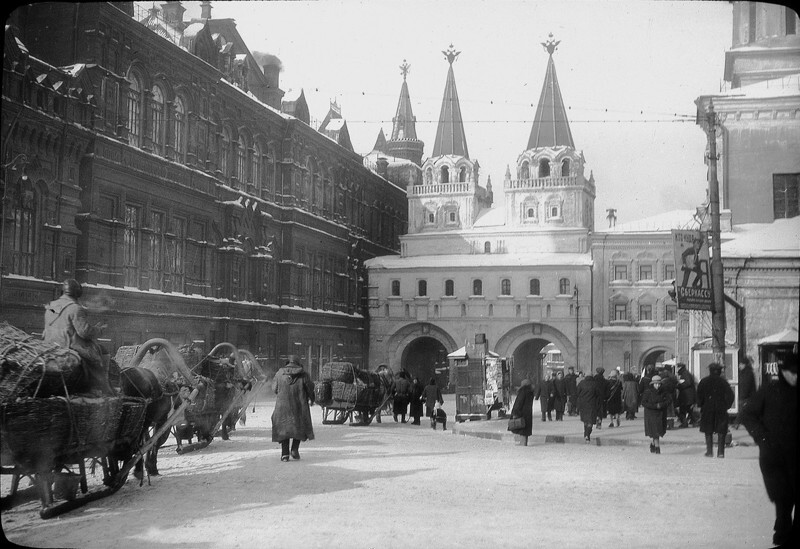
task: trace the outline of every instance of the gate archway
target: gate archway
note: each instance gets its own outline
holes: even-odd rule
[[[427,384],[431,377],[435,377],[439,387],[444,389],[448,386],[449,378],[449,368],[447,356],[448,352],[442,343],[433,337],[419,337],[408,344],[402,352],[401,365],[412,377],[418,377],[423,384]]]

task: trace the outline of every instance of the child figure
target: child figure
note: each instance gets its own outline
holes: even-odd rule
[[[446,430],[447,416],[446,412],[441,408],[441,403],[437,401],[436,407],[431,416],[431,427],[436,431],[436,424],[440,422],[443,426],[443,430]]]

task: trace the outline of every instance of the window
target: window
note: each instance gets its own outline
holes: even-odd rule
[[[161,212],[151,212],[151,230],[149,246],[150,264],[150,288],[159,290],[163,289],[164,251],[165,215]]]
[[[568,278],[561,278],[559,282],[559,294],[561,295],[565,295],[570,294],[570,282]]]
[[[427,284],[426,280],[421,280],[419,281],[418,282],[418,296],[426,296],[427,294]]]
[[[484,243],[484,253],[491,253],[491,243],[488,241]]]
[[[459,182],[466,182],[467,173],[466,168],[462,166],[459,171]]]
[[[550,161],[547,159],[541,159],[539,163],[539,172],[538,176],[541,178],[548,177],[550,176]]]
[[[164,132],[165,128],[164,119],[164,112],[165,102],[164,95],[160,87],[154,86],[152,89],[152,98],[150,107],[151,135],[151,139],[153,147],[153,151],[157,154],[163,154],[164,150]]]
[[[526,217],[529,218],[534,218],[535,216],[535,209],[530,207],[526,210]]]
[[[219,170],[224,177],[230,175],[228,171],[229,167],[229,156],[231,152],[231,137],[228,130],[224,129],[222,133],[221,144],[219,154]]]
[[[179,96],[175,100],[175,109],[173,135],[174,144],[176,159],[182,162],[185,160],[186,145],[186,108],[183,101]]]
[[[614,265],[614,280],[627,280],[628,278],[627,269],[627,265]]]
[[[141,147],[141,118],[142,112],[141,103],[142,99],[140,79],[134,73],[130,73],[128,77],[129,82],[128,97],[128,138],[131,145],[137,147]]]
[[[240,187],[247,182],[247,169],[248,165],[247,160],[247,142],[245,136],[240,135],[237,146],[236,155],[237,162],[236,163],[236,177]]]
[[[673,264],[665,264],[664,267],[664,280],[670,280],[675,279],[675,269]]]
[[[529,285],[529,294],[537,296],[540,295],[540,280],[535,278],[530,280]]]
[[[501,295],[508,296],[512,295],[511,294],[511,283],[510,279],[503,279],[501,282]]]
[[[449,170],[447,166],[443,166],[440,171],[440,183],[449,183]]]
[[[653,269],[652,265],[639,265],[639,280],[653,280]]]
[[[450,211],[448,215],[448,219],[450,223],[455,223],[456,219],[456,215],[455,212]]]
[[[170,286],[169,290],[173,292],[184,292],[185,258],[185,249],[186,229],[187,223],[185,219],[181,218],[173,218],[172,231],[174,238],[169,241],[168,250],[169,262],[167,266],[170,272]]]
[[[667,304],[665,307],[665,321],[675,321],[677,316],[677,305],[673,304]]]
[[[627,320],[627,305],[623,303],[624,304],[614,304],[614,315],[613,320],[618,321],[623,321]]]
[[[568,177],[570,174],[570,160],[565,158],[562,162],[561,169],[561,176],[564,177]]]
[[[398,280],[392,280],[391,283],[391,295],[394,296],[399,296],[400,294],[400,281]]]
[[[649,321],[653,320],[652,313],[652,304],[639,304],[639,321]]]
[[[262,153],[260,145],[256,145],[250,157],[250,174],[249,182],[255,186],[256,194],[260,193],[262,186],[262,172],[261,168],[262,158]]]
[[[34,276],[34,255],[36,240],[36,228],[37,194],[29,183],[25,184],[28,180],[24,177],[18,181],[15,191],[12,195],[12,222],[10,226],[12,233],[12,245],[13,251],[11,272],[25,276]],[[6,221],[0,218],[0,223]]]
[[[519,176],[520,179],[529,179],[530,175],[529,172],[529,165],[527,161],[525,161],[522,165],[520,169]]]
[[[791,218],[800,215],[800,174],[773,174],[773,199],[774,219]]]
[[[139,234],[141,219],[141,211],[138,206],[126,205],[125,210],[124,248],[123,252],[124,260],[124,286],[138,287],[139,281]]]
[[[473,282],[473,290],[472,295],[478,296],[483,295],[482,288],[482,281],[479,279],[475,279]]]
[[[454,281],[452,280],[446,280],[445,283],[445,295],[448,296],[454,296]]]

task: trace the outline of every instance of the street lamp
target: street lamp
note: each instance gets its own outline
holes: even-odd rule
[[[5,254],[5,240],[6,210],[9,199],[8,191],[11,181],[11,172],[16,170],[21,166],[21,181],[27,181],[28,177],[26,172],[26,168],[28,163],[28,158],[26,154],[20,153],[10,161],[3,165],[4,173],[4,177],[2,201],[0,209],[0,302],[2,302],[2,291],[3,277],[5,273],[5,266],[4,262]]]

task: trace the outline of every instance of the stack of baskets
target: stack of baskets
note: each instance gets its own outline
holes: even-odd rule
[[[359,369],[348,362],[328,362],[321,367],[320,380],[315,386],[315,398],[317,403],[323,406],[333,405],[337,407],[359,407],[374,408],[380,405],[382,396],[382,386],[378,374]]]
[[[66,396],[85,390],[86,379],[80,357],[76,352],[52,343],[45,342],[3,321],[0,325],[0,402],[7,402],[20,398],[37,396],[43,398],[54,396]]]

